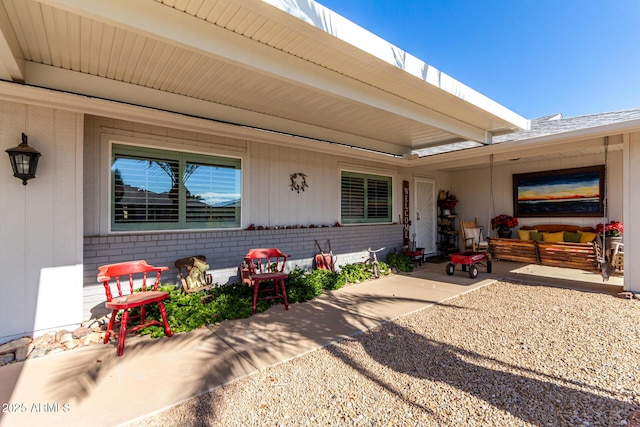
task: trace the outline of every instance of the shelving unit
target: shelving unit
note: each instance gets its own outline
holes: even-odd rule
[[[439,255],[450,255],[448,254],[459,252],[459,246],[458,241],[459,231],[457,227],[457,222],[458,218],[455,212],[455,207],[458,202],[456,199],[442,199],[438,201],[438,237],[437,246]]]

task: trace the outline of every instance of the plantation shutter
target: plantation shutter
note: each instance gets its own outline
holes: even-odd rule
[[[364,219],[365,191],[365,179],[361,177],[349,176],[347,175],[342,177],[342,197],[341,202],[342,218],[343,222],[355,221]]]
[[[389,192],[390,190],[388,181],[374,178],[369,178],[367,188],[367,215],[368,219],[386,219],[390,217],[390,213]]]
[[[341,182],[341,219],[344,224],[354,223],[391,222],[391,178],[382,176],[368,175],[350,172],[343,172]]]

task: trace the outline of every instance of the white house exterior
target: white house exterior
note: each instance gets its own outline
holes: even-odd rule
[[[316,250],[315,240],[330,241],[341,262],[359,261],[369,245],[399,250],[403,242],[403,182],[408,182],[410,231],[430,253],[435,253],[436,194],[447,189],[461,201],[457,209],[460,217],[477,217],[486,227],[494,214],[512,212],[511,174],[604,164],[604,140],[609,142],[607,166],[608,218],[625,223],[625,256],[631,258],[640,244],[630,212],[640,207],[639,197],[632,190],[640,179],[640,117],[637,110],[567,119],[529,121],[311,1],[210,0],[180,2],[147,0],[102,2],[97,0],[1,0],[0,5],[0,144],[5,150],[18,144],[22,132],[28,135],[30,145],[42,153],[36,178],[24,185],[13,177],[8,160],[0,163],[0,201],[4,207],[0,223],[0,341],[74,325],[101,312],[105,293],[96,280],[97,265],[134,259],[172,266],[175,259],[200,253],[206,255],[217,283],[232,281],[244,253],[253,246],[277,246],[291,254],[292,264],[308,267]],[[115,161],[139,155],[198,165],[214,174],[220,165],[234,171],[227,183],[238,193],[240,202],[226,198],[227,216],[210,226],[189,226],[189,206],[181,208],[179,226],[134,223],[130,206],[122,204],[112,168]],[[346,217],[344,184],[352,177],[380,180],[389,192],[387,210],[366,224]],[[602,217],[522,219],[521,223],[567,223],[595,226]],[[627,262],[624,273],[625,289],[640,292],[640,271]],[[306,175],[304,192],[292,189],[293,173]],[[168,281],[175,279],[175,270],[163,276]],[[181,186],[180,200],[190,197]]]

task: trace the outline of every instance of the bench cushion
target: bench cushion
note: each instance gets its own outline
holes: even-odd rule
[[[596,230],[592,227],[588,226],[584,227],[574,225],[566,224],[538,224],[540,225],[528,226],[523,226],[519,229],[524,230],[533,230],[535,229],[541,232],[557,232],[561,231],[580,232],[595,232]]]
[[[563,240],[566,242],[576,243],[580,243],[581,235],[581,233],[577,232],[573,232],[565,231],[564,233]]]
[[[548,233],[544,232],[542,233],[544,242],[563,242],[564,240],[564,232],[560,231],[562,232],[558,232]]]
[[[581,234],[580,243],[588,243],[592,242],[596,239],[597,235],[595,232],[582,232]]]
[[[544,233],[535,231],[530,233],[531,240],[536,241],[543,241],[543,234]]]
[[[531,230],[525,230],[522,229],[518,230],[518,238],[521,240],[532,240],[531,235],[532,232],[538,232],[538,230],[537,229]]]

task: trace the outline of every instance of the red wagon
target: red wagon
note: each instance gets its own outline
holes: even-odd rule
[[[470,278],[475,279],[478,274],[478,265],[481,266],[486,267],[487,273],[491,273],[491,263],[486,252],[480,252],[467,251],[450,255],[450,263],[447,264],[446,269],[447,275],[453,275],[457,264],[461,264],[462,271],[466,271],[468,265],[468,271]]]

